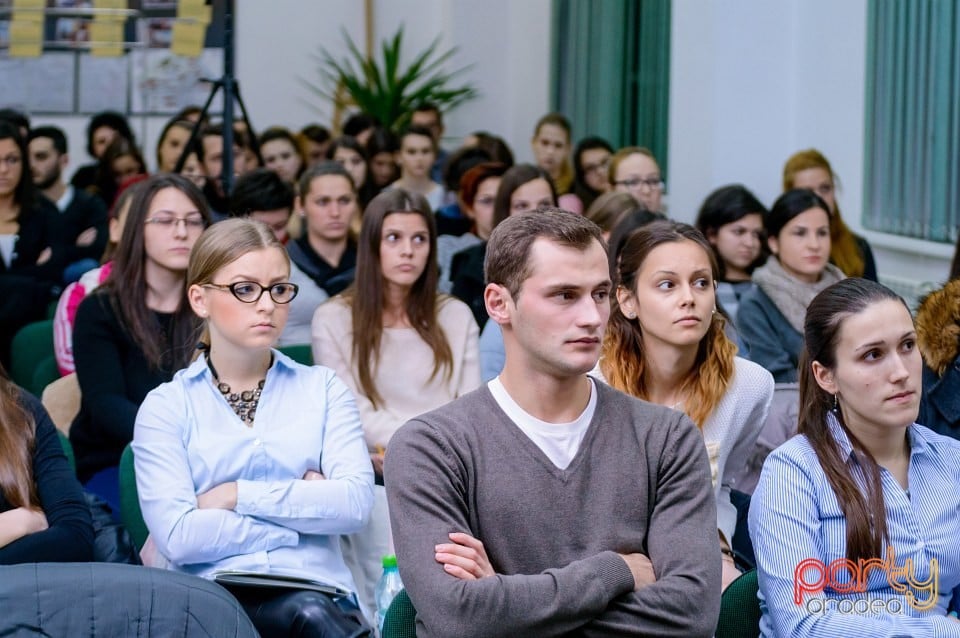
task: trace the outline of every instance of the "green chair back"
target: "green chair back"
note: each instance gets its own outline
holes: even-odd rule
[[[313,361],[311,345],[307,344],[299,344],[295,345],[290,345],[279,347],[278,350],[295,361],[304,365],[313,365]]]
[[[122,454],[119,466],[120,517],[138,551],[143,547],[149,533],[143,518],[139,503],[136,482],[134,464],[134,456],[131,446],[127,445]]]
[[[17,332],[13,339],[11,347],[11,364],[10,375],[14,382],[24,388],[30,390],[34,383],[34,375],[39,364],[49,357],[54,357],[53,330],[53,320],[44,320],[27,324]]]
[[[750,570],[739,577],[729,585],[722,595],[719,620],[715,638],[754,638],[760,636],[760,623],[761,613],[758,596],[758,582],[756,570]]]
[[[76,467],[75,456],[69,439],[61,430],[57,430],[59,440],[72,470],[76,473]]]
[[[27,389],[37,397],[41,397],[45,388],[60,377],[59,369],[57,365],[55,357],[51,356],[44,359],[38,363],[35,369],[31,384]]]
[[[381,638],[416,638],[416,611],[404,588],[397,594],[388,609],[381,634]]]

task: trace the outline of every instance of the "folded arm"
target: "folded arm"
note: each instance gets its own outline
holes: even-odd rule
[[[717,539],[715,499],[711,481],[709,463],[700,433],[685,416],[672,423],[662,425],[676,429],[661,454],[657,475],[656,500],[647,533],[649,557],[656,575],[656,582],[615,600],[604,613],[585,628],[584,635],[593,636],[626,635],[647,636],[712,637],[719,614],[721,585],[720,553]]]
[[[356,532],[365,525],[373,503],[373,473],[363,436],[359,415],[351,393],[345,384],[332,374],[326,373],[326,414],[312,414],[317,426],[324,429],[323,446],[320,452],[322,480],[251,481],[239,479],[236,511],[241,514],[255,516],[307,534],[343,534]]]
[[[200,509],[182,433],[189,418],[183,397],[166,397],[160,391],[171,386],[163,386],[158,390],[148,395],[138,414],[133,446],[139,499],[145,522],[161,553],[176,565],[212,562],[231,556],[297,545],[300,536],[295,530],[247,515],[220,508]]]
[[[422,422],[412,421],[396,434],[386,458],[386,482],[395,542],[401,573],[426,636],[513,636],[522,635],[557,636],[576,630],[602,613],[615,598],[634,589],[634,578],[625,560],[614,551],[606,551],[534,575],[494,575],[477,579],[463,579],[448,572],[436,558],[437,546],[450,542],[450,532],[464,532],[474,536],[470,528],[466,499],[466,471],[458,457],[449,453],[442,434]]]
[[[0,564],[31,562],[85,562],[93,559],[93,529],[90,512],[78,482],[65,456],[54,425],[45,410],[34,397],[22,393],[21,398],[36,424],[32,471],[42,511],[11,510],[0,515],[4,520],[0,521]]]

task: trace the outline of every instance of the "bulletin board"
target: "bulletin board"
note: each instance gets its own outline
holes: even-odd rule
[[[224,0],[213,0],[211,22],[207,30],[202,54],[197,58],[178,56],[170,51],[172,27],[177,13],[177,0],[129,0],[128,7],[140,13],[127,19],[124,28],[125,54],[119,57],[96,57],[84,50],[90,38],[90,18],[78,16],[65,17],[56,15],[58,9],[91,9],[93,0],[46,0],[47,14],[44,19],[44,40],[42,56],[34,58],[13,58],[8,56],[10,11],[13,0],[0,0],[0,86],[4,86],[0,106],[20,109],[33,115],[89,115],[107,109],[131,115],[172,115],[185,106],[205,103],[212,86],[203,79],[219,79],[223,72]],[[211,110],[221,110],[222,99],[219,93]]]

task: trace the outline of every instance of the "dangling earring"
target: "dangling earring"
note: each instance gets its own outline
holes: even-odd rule
[[[833,411],[836,412],[838,411],[838,396],[839,395],[835,394],[833,396],[834,400],[833,405]]]
[[[714,307],[711,312],[712,316],[713,315],[717,314],[717,309],[718,308]]]

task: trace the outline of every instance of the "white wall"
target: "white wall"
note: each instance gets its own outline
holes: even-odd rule
[[[440,35],[442,51],[458,45],[459,51],[446,67],[451,70],[474,64],[461,78],[478,86],[481,96],[446,115],[446,146],[452,148],[468,133],[481,128],[502,135],[513,148],[519,162],[531,159],[529,141],[534,122],[549,109],[550,0],[459,2],[452,0],[374,0],[375,47],[401,24],[405,25],[405,50],[412,55]],[[346,30],[361,47],[365,37],[364,3],[357,0],[238,0],[235,19],[236,71],[243,99],[258,130],[273,124],[296,128],[313,121],[329,124],[332,114],[329,104],[306,88],[304,79],[319,82],[315,57],[321,45],[339,55],[347,53],[341,30]],[[84,152],[86,117],[36,117],[36,124],[55,124],[65,129],[71,142],[71,171],[90,160]],[[165,118],[131,118],[148,163],[153,166],[156,141]]]
[[[711,189],[730,182],[743,182],[769,205],[779,192],[782,163],[794,151],[812,146],[821,149],[832,162],[841,182],[840,203],[846,221],[872,241],[882,275],[934,281],[944,278],[952,246],[907,240],[862,230],[865,38],[866,0],[731,0],[727,2],[675,0],[673,6],[668,184],[670,213],[678,219],[692,220],[701,201]],[[463,135],[481,128],[501,135],[511,144],[519,162],[531,159],[529,141],[535,120],[549,109],[550,0],[487,0],[480,2],[449,0],[373,0],[376,43],[405,23],[407,52],[419,50],[440,34],[442,48],[460,47],[447,69],[473,64],[462,76],[480,89],[480,97],[446,115],[447,147],[454,147]],[[343,52],[342,28],[360,43],[364,37],[364,3],[357,0],[238,0],[236,20],[237,70],[242,92],[256,128],[277,124],[295,128],[311,121],[329,122],[330,108],[304,86],[303,78],[317,79],[315,55],[320,44],[335,52]],[[71,135],[74,165],[88,161],[83,150],[85,118],[55,118]],[[150,162],[162,118],[133,120]]]
[[[483,3],[442,0],[375,0],[373,7],[375,49],[402,24],[404,28],[404,51],[411,57],[440,35],[440,52],[455,46],[460,50],[446,65],[447,71],[469,66],[458,79],[478,86],[480,97],[446,114],[446,146],[454,148],[462,136],[481,128],[503,135],[520,159],[530,159],[529,141],[533,124],[549,107],[550,0],[490,0]],[[273,123],[297,128],[312,119],[329,123],[331,112],[321,100],[312,95],[298,78],[318,78],[312,56],[321,44],[332,51],[345,51],[340,28],[345,28],[359,45],[365,41],[363,3],[356,0],[274,0],[268,3],[251,0],[240,0],[237,19],[238,71],[242,93],[258,129]]]
[[[945,277],[953,246],[910,240],[862,230],[862,212],[867,0],[734,0],[722,3],[676,0],[673,5],[671,56],[670,152],[668,168],[670,215],[691,222],[704,196],[716,187],[733,182],[742,182],[769,205],[780,192],[782,164],[791,153],[804,148],[817,147],[829,158],[840,180],[839,203],[846,223],[871,241],[882,277],[935,283]]]

